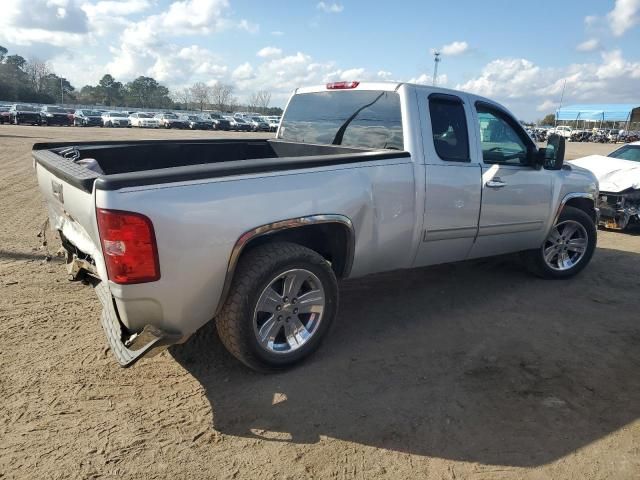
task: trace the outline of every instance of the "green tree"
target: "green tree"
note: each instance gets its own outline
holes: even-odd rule
[[[86,85],[81,88],[81,90],[77,93],[76,98],[79,103],[88,104],[94,104],[101,103],[102,101],[100,92],[98,90],[99,87],[88,85]]]
[[[105,74],[99,82],[98,86],[96,88],[96,92],[101,99],[101,101],[104,105],[111,106],[118,104],[122,101],[123,93],[123,87],[122,83],[115,80],[113,76],[109,74]]]
[[[0,45],[0,64],[4,59],[4,58],[8,52],[8,50],[4,47]]]
[[[53,73],[48,73],[43,79],[44,88],[42,92],[52,98],[54,102],[62,101],[67,102],[75,100],[74,92],[75,90],[68,80]]]
[[[10,55],[5,57],[5,63],[9,65],[13,65],[20,69],[22,69],[26,63],[26,59],[23,57],[19,55]]]
[[[545,117],[540,120],[539,119],[539,124],[542,125],[551,125],[555,124],[555,114],[551,113],[546,115],[545,116]]]
[[[172,105],[173,103],[169,97],[169,90],[164,86],[160,84],[153,78],[144,76],[140,76],[131,82],[128,82],[125,87],[126,97],[126,104],[143,108],[152,107],[167,107]]]

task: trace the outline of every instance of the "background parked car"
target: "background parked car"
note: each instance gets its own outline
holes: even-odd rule
[[[160,124],[159,120],[153,116],[153,114],[142,112],[134,112],[129,115],[129,119],[132,127],[147,128],[159,128]]]
[[[222,117],[229,122],[230,126],[230,130],[239,131],[251,131],[251,126],[241,118],[235,118],[232,116],[226,116],[226,115]]]
[[[74,112],[73,119],[73,125],[85,127],[90,126],[98,126],[102,125],[102,114],[100,111],[96,110],[81,109]]]
[[[251,127],[252,131],[256,132],[261,131],[269,131],[270,129],[269,124],[267,123],[259,117],[252,117],[244,119]]]
[[[280,123],[280,118],[282,117],[274,116],[265,116],[264,119],[269,126],[270,131],[276,132],[278,128]]]
[[[21,123],[28,123],[32,125],[40,125],[40,114],[37,108],[34,106],[26,104],[15,104],[10,107],[9,113],[9,121],[14,124],[17,125]]]
[[[229,121],[220,114],[216,113],[210,113],[208,115],[212,122],[214,130],[222,130],[226,131],[231,130],[231,126]]]
[[[131,125],[128,116],[126,112],[111,111],[103,113],[102,117],[103,127],[130,127]]]
[[[169,113],[161,113],[156,115],[155,117],[159,122],[159,126],[165,128],[187,128],[188,126],[187,122],[176,115],[176,114],[168,112]]]
[[[9,110],[10,112],[10,105],[0,105],[0,124],[9,123],[10,121],[9,119],[10,115]]]
[[[205,130],[213,128],[213,122],[197,115],[185,115],[185,119],[189,128],[193,130]]]
[[[41,108],[40,113],[40,124],[48,126],[53,125],[70,126],[71,124],[69,117],[68,111],[62,107],[46,105]]]

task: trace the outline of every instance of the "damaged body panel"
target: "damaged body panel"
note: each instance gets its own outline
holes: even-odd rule
[[[570,161],[571,163],[589,170],[598,178],[600,188],[598,202],[600,210],[600,225],[612,229],[623,230],[631,223],[640,223],[640,142],[625,145],[606,156],[593,155]]]

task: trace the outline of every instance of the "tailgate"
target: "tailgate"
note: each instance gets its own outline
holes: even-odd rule
[[[62,232],[63,236],[78,249],[93,258],[102,279],[104,271],[95,217],[95,198],[92,191],[94,181],[99,175],[81,165],[75,164],[72,160],[63,158],[48,150],[33,150],[38,184],[43,197],[47,204],[50,223],[52,229]]]

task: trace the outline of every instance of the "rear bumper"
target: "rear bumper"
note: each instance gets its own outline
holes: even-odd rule
[[[99,282],[94,285],[94,289],[103,307],[101,322],[109,346],[121,367],[129,367],[142,358],[154,356],[171,345],[181,341],[182,335],[169,333],[151,325],[146,325],[140,333],[134,334],[128,332],[119,319],[109,288],[104,282]]]

